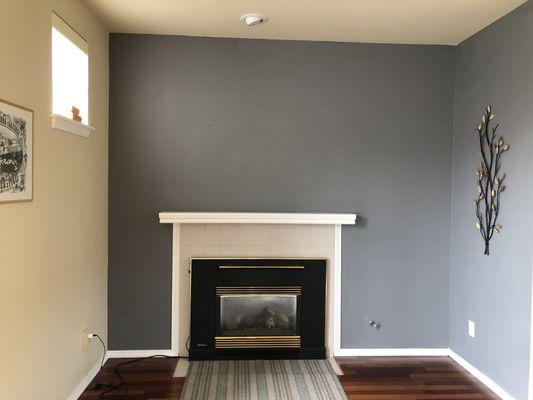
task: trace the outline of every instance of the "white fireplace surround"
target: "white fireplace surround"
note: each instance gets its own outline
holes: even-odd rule
[[[226,213],[192,212],[160,212],[159,217],[160,223],[173,225],[172,257],[172,318],[171,349],[166,355],[179,356],[187,356],[184,346],[186,339],[182,331],[180,335],[180,321],[183,321],[183,306],[180,302],[186,302],[180,294],[180,289],[190,280],[180,265],[184,262],[181,253],[181,224],[251,224],[256,225],[269,224],[273,226],[288,225],[332,225],[333,255],[328,261],[328,267],[326,329],[326,348],[329,356],[340,355],[341,347],[341,317],[341,225],[355,225],[357,214],[307,213]],[[306,254],[294,254],[291,256],[305,258]],[[212,256],[224,258],[224,254],[213,254]],[[267,259],[269,254],[262,254]],[[238,258],[245,258],[244,254]]]

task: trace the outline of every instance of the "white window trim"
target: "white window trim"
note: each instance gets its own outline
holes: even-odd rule
[[[78,122],[58,114],[51,114],[51,127],[60,130],[70,133],[88,138],[90,137],[91,132],[95,130],[95,128],[91,126]]]
[[[95,130],[95,127],[71,119],[62,115],[56,114],[51,114],[51,127],[62,131],[88,138],[90,137],[91,132]],[[84,52],[88,54],[88,43],[85,38],[76,31],[62,19],[59,15],[52,11],[52,27],[56,28],[66,37]]]
[[[52,27],[56,28],[63,35],[73,43],[81,50],[88,55],[89,50],[88,45],[88,41],[76,30],[66,22],[56,12],[52,11]]]

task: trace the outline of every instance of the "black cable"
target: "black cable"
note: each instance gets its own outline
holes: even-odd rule
[[[103,353],[101,362],[100,371],[103,367],[104,363],[107,352],[107,349],[105,344],[101,337],[97,334],[93,334],[93,337],[96,337],[100,342],[103,348]],[[112,383],[108,382],[107,384],[103,383],[96,383],[94,386],[95,390],[100,390],[104,388],[109,388],[113,387]]]
[[[100,369],[102,369],[104,364],[105,357],[107,353],[107,349],[105,344],[103,340],[102,340],[98,334],[93,334],[94,337],[98,338],[98,339],[102,345],[103,349],[103,355],[102,357]]]
[[[123,366],[135,363],[140,361],[157,358],[172,358],[164,355],[153,355],[155,356],[144,357],[126,361],[115,365],[114,369],[114,373],[118,378],[120,382],[116,385],[108,385],[109,389],[106,390],[100,394],[100,400],[108,400],[111,398],[106,396],[106,395],[120,388],[125,382],[125,380],[121,374],[119,368]],[[179,358],[181,357],[176,357]]]

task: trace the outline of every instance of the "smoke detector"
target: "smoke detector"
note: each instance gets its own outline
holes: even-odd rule
[[[245,22],[248,27],[250,27],[264,23],[268,20],[267,17],[261,14],[253,13],[249,13],[241,16],[240,19],[241,21]]]

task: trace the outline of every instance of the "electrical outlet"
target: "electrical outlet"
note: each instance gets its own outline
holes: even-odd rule
[[[93,335],[90,331],[86,330],[83,330],[81,334],[81,349],[83,350],[87,348],[90,340],[93,336]]]
[[[468,322],[468,333],[470,337],[475,338],[475,322],[474,322],[470,320]]]

